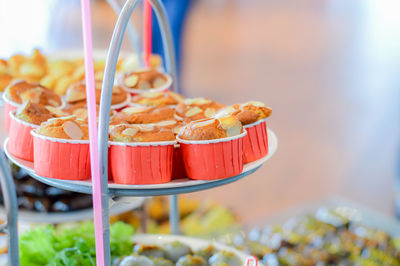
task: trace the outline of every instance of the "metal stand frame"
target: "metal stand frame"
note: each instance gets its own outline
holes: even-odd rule
[[[1,231],[8,234],[8,255],[9,265],[18,266],[19,264],[19,257],[18,234],[18,208],[16,192],[15,185],[12,176],[11,171],[4,153],[0,148],[0,180],[4,202],[7,213],[7,219],[6,223],[1,225]]]

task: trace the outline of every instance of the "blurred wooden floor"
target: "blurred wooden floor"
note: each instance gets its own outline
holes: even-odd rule
[[[232,103],[255,99],[262,100],[274,109],[269,125],[279,137],[279,148],[277,154],[260,171],[244,180],[228,186],[194,194],[198,198],[215,199],[235,209],[245,221],[252,221],[296,204],[320,199],[333,195],[343,196],[390,215],[394,215],[394,185],[400,148],[400,26],[400,18],[396,13],[400,5],[397,1],[349,0],[246,0],[204,0],[195,2],[188,19],[185,31],[183,71],[182,75],[184,92],[188,96],[207,96],[226,103]],[[28,51],[37,45],[48,51],[81,47],[79,1],[51,1],[48,7],[40,7],[26,0],[30,12],[26,11],[7,20],[10,26],[4,34],[0,46],[0,56],[6,56],[15,51]],[[107,48],[116,17],[104,2],[95,2],[93,9],[95,47]],[[0,2],[0,23],[4,23],[4,7],[5,3]],[[9,12],[17,8],[8,4]],[[40,22],[49,26],[39,28]],[[15,29],[21,34],[15,36]]]

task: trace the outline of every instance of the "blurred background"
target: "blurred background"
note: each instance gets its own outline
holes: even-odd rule
[[[201,199],[215,199],[239,213],[244,221],[249,223],[285,209],[312,201],[319,201],[332,196],[346,198],[391,216],[395,216],[396,182],[399,175],[400,149],[400,20],[398,13],[400,2],[395,0],[209,0],[182,0],[187,9],[182,31],[180,55],[180,77],[182,94],[192,97],[205,96],[227,104],[256,99],[264,102],[274,110],[269,125],[279,137],[279,148],[277,154],[255,174],[232,185],[189,195]],[[34,48],[39,48],[46,54],[62,50],[82,48],[80,0],[61,1],[53,0],[32,1],[28,0],[9,1],[1,0],[0,5],[0,26],[2,34],[0,45],[0,57],[6,58],[16,53],[30,54]],[[106,1],[92,1],[94,48],[104,49],[108,47],[117,17]],[[135,12],[133,18],[140,33],[140,11]],[[132,50],[127,37],[122,49]]]

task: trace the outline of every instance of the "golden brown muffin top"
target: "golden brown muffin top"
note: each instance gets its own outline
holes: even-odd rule
[[[187,140],[209,140],[235,136],[240,134],[244,131],[242,125],[238,119],[234,116],[229,116],[218,119],[214,118],[209,118],[191,122],[182,128],[178,136],[182,139]]]
[[[13,78],[11,75],[3,73],[0,73],[0,92],[3,92],[10,83],[12,82]]]
[[[133,103],[146,106],[159,106],[176,105],[184,101],[184,97],[181,95],[177,93],[173,92],[146,92],[148,93],[143,93],[135,96],[133,97],[132,102]]]
[[[66,93],[65,98],[68,103],[86,103],[86,86],[84,82],[79,82],[71,85],[68,89]],[[128,97],[127,92],[126,92],[119,86],[114,86],[113,88],[111,102],[112,105],[117,104],[124,102],[127,98]],[[101,81],[97,81],[95,82],[95,86],[96,104],[100,104],[101,93],[102,83]]]
[[[155,123],[166,120],[173,120],[175,113],[174,109],[168,106],[163,107],[128,107],[123,109],[120,113],[115,114],[111,122],[112,125],[123,124],[142,124]]]
[[[36,83],[29,83],[25,81],[21,80],[17,80],[19,81],[12,82],[6,89],[5,92],[8,99],[14,102],[18,103],[22,103],[20,96],[21,93],[27,90],[36,88],[41,87],[42,87],[40,84]]]
[[[224,105],[211,100],[206,98],[193,98],[191,99],[186,99],[176,107],[176,112],[178,116],[182,117],[184,121],[188,122],[202,119],[209,118],[219,110],[224,107]]]
[[[47,121],[48,119],[56,117],[55,114],[54,114],[50,111],[46,107],[39,104],[32,103],[31,101],[27,101],[21,106],[20,106],[16,112],[16,117],[24,121],[32,124],[39,125],[43,122]]]
[[[37,131],[38,134],[49,137],[62,139],[81,140],[89,140],[88,133],[88,125],[82,120],[78,119],[74,116],[67,116],[69,117],[55,118],[49,119],[48,121],[41,124]]]
[[[163,86],[167,83],[168,79],[166,75],[162,73],[155,70],[144,70],[142,71],[138,71],[126,73],[123,75],[122,80],[123,85],[127,87],[127,88],[134,89],[144,90],[162,87]]]
[[[218,113],[213,116],[217,117],[221,117],[231,115],[236,116],[240,120],[243,125],[248,125],[270,116],[273,111],[264,104],[264,103],[256,101],[251,101],[242,104],[238,104],[221,109]]]
[[[132,142],[150,142],[167,141],[171,141],[175,140],[175,136],[171,130],[160,128],[156,126],[143,124],[144,125],[137,125],[122,124],[110,127],[109,134],[110,141],[123,142],[127,143]]]

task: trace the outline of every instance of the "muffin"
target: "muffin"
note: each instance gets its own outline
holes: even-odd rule
[[[90,178],[90,159],[88,133],[88,125],[83,121],[72,116],[50,119],[46,122],[43,122],[38,128],[32,131],[34,147],[34,170],[38,175],[50,178],[69,180],[82,180]]]
[[[176,112],[178,116],[182,118],[186,122],[188,122],[208,118],[212,117],[217,111],[224,107],[224,105],[211,100],[206,98],[193,98],[191,99],[186,99],[176,107]]]
[[[140,94],[133,97],[131,102],[134,104],[145,106],[159,106],[176,105],[184,101],[184,97],[179,94],[174,92],[149,92],[141,94]]]
[[[163,107],[129,107],[122,109],[120,113],[115,114],[110,123],[111,125],[126,124],[144,124],[155,123],[167,120],[174,120],[175,114],[175,110],[168,106]]]
[[[46,107],[27,101],[18,109],[10,112],[10,131],[8,143],[8,149],[10,153],[19,158],[29,161],[33,161],[33,141],[32,137],[30,133],[32,129],[37,128],[42,122],[46,121],[51,118],[55,117],[55,115],[49,111]]]
[[[169,75],[160,72],[156,70],[143,70],[141,71],[137,71],[125,73],[118,78],[119,84],[121,86],[127,91],[133,94],[139,94],[149,92],[162,92],[167,91],[172,84],[172,79]]]
[[[239,104],[225,108],[219,111],[214,117],[223,117],[227,115],[233,115],[239,119],[244,126],[247,132],[247,134],[243,140],[244,144],[244,162],[247,163],[260,159],[264,157],[268,154],[268,139],[266,119],[271,115],[272,111],[270,108],[266,107],[263,103],[255,101],[251,101],[243,104]]]
[[[78,104],[82,103],[86,104],[86,86],[84,82],[80,82],[71,85],[68,89],[66,93],[65,98],[66,102],[72,104]],[[120,104],[123,104],[129,100],[128,95],[122,88],[118,86],[114,86],[113,88],[111,102],[111,106],[113,107],[117,106],[117,108],[121,108]],[[101,81],[95,81],[96,95],[96,104],[100,104],[101,93],[102,83]]]
[[[211,118],[191,122],[183,127],[177,137],[177,139],[180,144],[186,172],[189,178],[199,180],[215,180],[235,176],[241,173],[243,169],[243,138],[246,134],[239,120],[234,116],[230,116],[219,119]]]
[[[13,78],[12,76],[8,74],[0,73],[0,92],[3,92],[10,83],[12,82]]]
[[[176,143],[174,134],[170,129],[162,128],[152,125],[135,125],[122,124],[111,127],[109,132],[110,144],[109,148],[110,168],[113,179],[115,183],[122,184],[140,185],[165,183],[171,181],[174,144]]]

